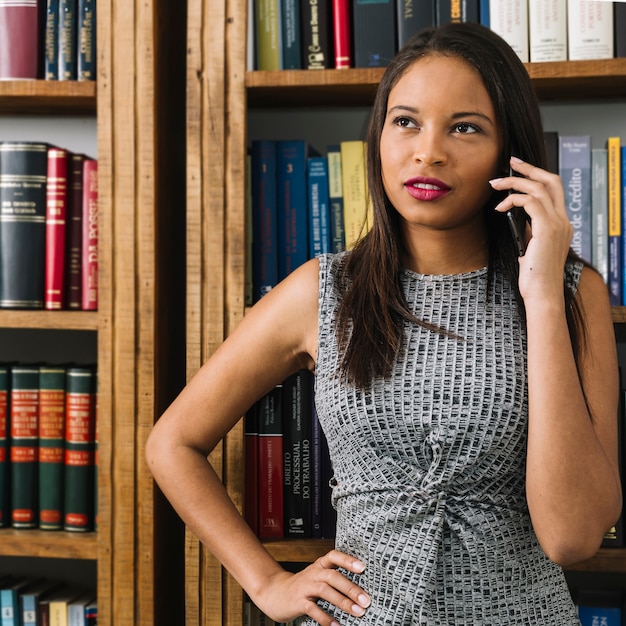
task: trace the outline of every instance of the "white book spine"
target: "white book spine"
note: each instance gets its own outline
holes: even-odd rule
[[[489,10],[490,12],[490,28],[504,39],[514,50],[523,63],[527,63],[529,59],[528,10],[528,0],[501,0],[497,2],[490,2]]]
[[[567,60],[567,0],[529,0],[528,15],[530,62],[563,61]]]
[[[613,9],[612,3],[589,0],[568,0],[568,60],[584,60],[613,58],[614,54]]]
[[[592,149],[592,232],[593,238],[592,263],[601,275],[607,285],[609,280],[608,229],[608,178],[607,149]]]

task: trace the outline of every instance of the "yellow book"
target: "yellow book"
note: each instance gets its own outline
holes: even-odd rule
[[[355,244],[367,231],[367,188],[364,152],[365,142],[361,140],[340,142],[344,214],[345,250],[351,250]]]
[[[608,138],[607,143],[608,175],[607,179],[608,187],[608,224],[609,246],[609,282],[611,305],[618,306],[622,304],[622,273],[621,254],[622,240],[621,198],[620,155],[620,137],[613,136]]]

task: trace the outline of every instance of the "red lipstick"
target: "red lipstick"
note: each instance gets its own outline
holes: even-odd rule
[[[422,201],[434,201],[444,196],[452,189],[439,179],[428,177],[417,177],[406,181],[404,185],[409,194],[416,199]]]

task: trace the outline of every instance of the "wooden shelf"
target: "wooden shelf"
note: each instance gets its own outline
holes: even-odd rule
[[[617,307],[612,307],[612,314],[613,322],[621,324],[626,323],[626,306],[619,306]]]
[[[93,532],[87,533],[74,533],[63,531],[55,531],[0,529],[0,556],[25,556],[39,558],[55,558],[97,560],[97,533]]]
[[[312,562],[329,551],[334,548],[334,540],[330,539],[309,539],[303,540],[285,539],[285,540],[263,541],[264,546],[277,561],[286,562],[303,562],[308,563]]]
[[[96,81],[10,80],[0,80],[0,114],[60,114],[96,114],[96,92]]]
[[[618,548],[602,548],[595,556],[590,559],[566,568],[569,571],[586,571],[601,572],[626,573],[626,549]]]
[[[362,68],[364,69],[256,71],[246,73],[245,82],[249,106],[262,108],[305,106],[371,106],[377,86],[384,72],[383,68]],[[526,65],[541,100],[626,98],[626,57],[602,60],[535,63]]]
[[[56,329],[69,330],[97,330],[99,320],[97,312],[93,311],[56,311],[34,310],[14,310],[0,309],[0,328]]]

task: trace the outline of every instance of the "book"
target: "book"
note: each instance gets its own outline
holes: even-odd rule
[[[45,249],[44,308],[50,310],[59,310],[63,308],[65,303],[65,274],[66,252],[66,224],[68,197],[68,151],[62,148],[50,146],[48,152],[46,194]]]
[[[559,172],[559,136],[557,131],[544,131],[544,142],[546,151],[547,165],[547,170],[558,175]]]
[[[45,228],[46,208],[47,144],[38,142],[27,142],[7,141],[0,143],[0,308],[15,308],[36,309],[43,308],[44,300]]]
[[[283,441],[282,418],[282,386],[277,386],[259,400],[257,404],[258,418],[259,464],[258,479],[259,501],[259,537],[264,538],[284,538],[283,477]]]
[[[63,366],[44,365],[39,368],[39,423],[38,428],[39,518],[39,528],[46,530],[61,530],[63,526],[64,496],[63,492],[64,482],[64,457],[66,386],[66,372]]]
[[[68,613],[70,603],[79,595],[78,591],[70,587],[67,587],[50,596],[49,599],[49,626],[69,626]]]
[[[83,164],[83,197],[82,206],[83,210],[82,225],[82,262],[81,267],[82,281],[81,294],[82,302],[80,307],[84,310],[97,310],[98,306],[98,177],[98,163],[96,159],[85,158]]]
[[[68,203],[67,210],[65,276],[66,293],[65,308],[79,311],[82,307],[82,259],[83,221],[84,167],[85,155],[76,153],[70,153],[68,176]]]
[[[560,136],[559,168],[565,194],[565,200],[568,216],[574,230],[571,242],[571,247],[577,254],[588,262],[591,262],[592,237],[591,232],[591,140],[590,135]]]
[[[280,9],[280,4],[279,0],[254,0],[256,56],[258,70],[278,70],[282,69]]]
[[[312,534],[312,441],[312,418],[311,414],[312,392],[312,374],[307,370],[300,370],[283,382],[282,413],[283,443],[284,532],[286,537],[310,538]]]
[[[398,49],[400,49],[417,33],[424,28],[435,25],[436,21],[435,10],[435,0],[399,0],[396,5],[397,19],[396,23],[398,44]]]
[[[322,490],[321,493],[321,510],[322,538],[334,538],[336,533],[337,514],[331,502],[332,496],[332,489],[331,484],[334,479],[332,465],[329,451],[328,442],[323,432],[320,441],[320,473]]]
[[[435,0],[436,24],[441,25],[452,22],[480,22],[479,0]]]
[[[40,12],[40,0],[24,0],[20,1],[8,0],[0,0],[0,79],[36,79],[40,77],[42,53],[42,44]]]
[[[68,626],[87,626],[87,617],[86,615],[87,607],[94,602],[94,593],[88,591],[71,600],[68,604],[67,611],[68,614],[67,621]]]
[[[331,252],[335,253],[343,251],[345,247],[344,214],[341,153],[339,144],[328,145],[327,154],[329,197],[330,225],[331,248]]]
[[[567,44],[567,0],[528,0],[529,47],[529,62],[566,61],[568,53]]]
[[[278,282],[278,246],[277,205],[276,152],[276,143],[272,140],[254,140],[251,145],[253,242],[252,246],[253,254],[253,298],[255,302],[271,290]]]
[[[81,81],[96,81],[96,0],[78,0],[77,13],[77,35],[78,39],[77,44],[77,79]]]
[[[64,530],[75,532],[86,532],[94,529],[94,491],[96,412],[96,372],[94,368],[85,366],[69,366],[66,370],[66,408],[64,490]]]
[[[38,469],[37,465],[38,449],[39,383],[39,365],[16,365],[11,368],[10,431],[11,495],[11,520],[13,528],[36,528],[38,524]]]
[[[39,603],[49,596],[52,593],[59,589],[60,585],[59,581],[52,581],[44,579],[34,582],[33,585],[21,591],[19,595],[19,602],[22,619],[22,626],[41,626],[42,621],[40,618]]]
[[[619,192],[620,196],[620,203],[622,231],[622,264],[621,268],[622,272],[622,305],[626,305],[626,278],[625,263],[624,259],[626,259],[626,236],[624,236],[624,224],[626,224],[626,146],[621,145],[620,152],[620,183],[621,187]]]
[[[253,405],[246,413],[244,417],[244,447],[245,483],[244,518],[254,533],[258,535],[259,531],[259,486],[258,482],[259,456],[258,417],[257,410],[257,406]]]
[[[303,0],[301,4],[301,32],[303,51],[303,69],[327,69],[332,67],[334,58],[332,47],[333,40],[332,31],[332,11],[331,0]]]
[[[20,577],[0,585],[0,626],[22,626],[20,616],[19,593],[32,584],[29,579]]]
[[[480,0],[480,22],[484,27],[490,28],[490,0]]]
[[[302,50],[300,8],[300,0],[280,0],[281,18],[281,41],[282,69],[302,69],[302,61],[301,54]]]
[[[0,364],[0,528],[6,527],[10,526],[10,492],[9,471],[10,467],[9,462],[9,433],[8,428],[10,384],[10,369],[8,365],[4,364]]]
[[[626,3],[622,2],[614,2],[614,53],[615,57],[626,57]]]
[[[345,69],[353,66],[352,42],[352,30],[351,21],[350,0],[333,0],[331,5],[334,60],[334,65],[335,69]]]
[[[522,62],[526,63],[529,62],[528,6],[527,0],[502,0],[498,2],[490,2],[489,24],[491,29],[502,37],[511,46]]]
[[[586,589],[576,591],[576,602],[581,626],[622,626],[622,621],[624,599],[622,590],[614,589]]]
[[[602,148],[592,149],[591,163],[592,167],[591,183],[592,189],[592,198],[591,202],[592,212],[592,263],[608,285],[609,280],[608,239],[608,213],[607,148]]]
[[[85,608],[85,622],[86,626],[97,626],[98,616],[97,599],[95,599],[87,604]]]
[[[380,67],[386,67],[394,56],[397,50],[396,33],[396,4],[391,0],[353,0],[352,8],[353,18],[353,32],[354,64],[355,68]]]
[[[310,413],[311,413],[311,520],[311,536],[314,538],[322,538],[323,500],[324,489],[322,483],[322,439],[324,436],[316,409],[314,395],[314,380],[312,386]],[[327,501],[323,506],[328,506]]]
[[[278,140],[276,144],[277,211],[278,253],[278,280],[282,280],[294,270],[309,259],[308,208],[307,171],[307,159],[311,152],[311,148],[306,140]]]
[[[58,50],[58,80],[76,80],[77,74],[77,0],[59,0]]]
[[[326,156],[308,157],[307,167],[309,232],[309,255],[313,257],[330,252],[331,248],[330,215],[328,180],[328,164]]]
[[[342,172],[342,182],[344,213],[344,227],[345,247],[348,251],[353,248],[355,244],[367,230],[367,191],[366,174],[364,154],[365,144],[362,140],[342,141],[340,145]]]
[[[621,141],[620,136],[612,136],[607,139],[608,187],[608,215],[609,279],[610,301],[613,306],[620,306],[622,302],[622,229],[621,206],[621,153],[620,149]]]
[[[44,77],[48,80],[58,80],[58,50],[59,4],[60,0],[47,0],[46,7],[45,33],[44,46],[45,51],[44,60]]]
[[[568,48],[568,57],[569,61],[578,60],[602,59],[613,58],[614,54],[613,9],[611,2],[592,2],[588,0],[567,0]]]

